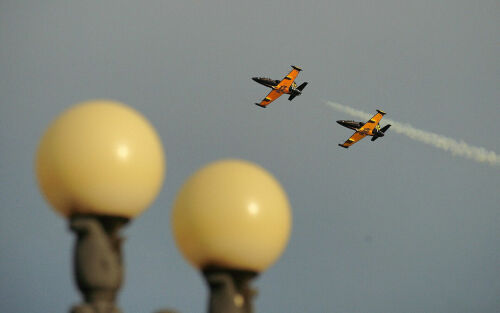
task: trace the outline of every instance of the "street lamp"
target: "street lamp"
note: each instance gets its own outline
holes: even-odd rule
[[[160,139],[151,125],[140,113],[118,102],[107,100],[95,100],[82,103],[70,108],[53,121],[43,136],[36,155],[36,171],[39,184],[46,199],[58,213],[69,219],[70,229],[76,233],[77,237],[74,254],[74,268],[77,285],[84,298],[84,303],[76,306],[71,311],[75,313],[120,313],[114,302],[123,279],[120,228],[147,208],[157,196],[163,182],[166,161]]]
[[[51,123],[42,138],[36,156],[36,171],[39,185],[46,199],[58,213],[69,220],[70,228],[77,236],[74,253],[74,272],[77,285],[85,300],[72,308],[71,313],[118,313],[122,311],[114,304],[123,279],[123,264],[120,231],[121,227],[145,210],[156,197],[161,187],[165,171],[165,158],[160,140],[150,123],[138,112],[118,102],[107,100],[95,100],[78,104],[64,112]],[[274,263],[284,250],[290,234],[291,215],[287,196],[277,180],[263,168],[249,162],[240,160],[224,160],[207,165],[189,178],[179,192],[172,211],[172,228],[178,247],[189,262],[201,271],[210,289],[209,313],[249,313],[253,311],[251,300],[255,293],[250,284],[251,280]]]
[[[209,312],[242,313],[253,312],[251,300],[255,292],[249,285],[250,280],[274,263],[284,250],[289,237],[291,225],[291,215],[287,196],[277,180],[269,173],[261,167],[249,162],[240,160],[222,160],[205,166],[189,178],[178,193],[172,212],[172,228],[177,245],[185,258],[195,267],[201,271],[210,289]]]

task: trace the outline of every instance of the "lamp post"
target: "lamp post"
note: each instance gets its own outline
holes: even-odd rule
[[[74,268],[76,283],[84,298],[84,302],[73,307],[72,313],[117,313],[122,311],[115,305],[115,300],[123,279],[123,265],[121,246],[120,228],[147,208],[157,196],[163,181],[166,161],[160,139],[151,125],[143,116],[134,110],[118,102],[107,100],[95,100],[76,105],[64,112],[52,122],[42,138],[36,156],[36,169],[39,185],[46,199],[58,213],[67,218],[71,229],[77,236],[74,253]]]
[[[261,167],[249,162],[240,160],[222,160],[205,166],[189,178],[180,190],[174,204],[172,214],[172,228],[177,245],[184,256],[194,267],[200,270],[210,290],[210,297],[208,305],[208,312],[241,313],[253,313],[252,300],[255,293],[249,282],[275,262],[284,250],[290,234],[291,215],[287,196],[277,180]]]

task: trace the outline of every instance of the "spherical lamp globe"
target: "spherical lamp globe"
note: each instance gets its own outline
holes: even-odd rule
[[[272,265],[282,253],[287,243],[291,227],[291,214],[288,199],[282,187],[274,177],[260,166],[246,161],[229,159],[209,164],[198,171],[188,179],[179,192],[174,204],[172,214],[172,226],[175,239],[180,250],[190,263],[201,270],[212,267],[260,272]]]
[[[57,212],[68,217],[77,214],[89,214],[132,218],[138,215],[152,203],[161,188],[166,168],[166,161],[160,139],[151,124],[137,111],[121,103],[110,100],[94,100],[75,105],[64,112],[51,123],[42,138],[36,156],[36,171],[39,185],[45,197]]]

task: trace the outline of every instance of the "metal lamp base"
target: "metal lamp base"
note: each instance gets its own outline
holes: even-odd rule
[[[207,283],[210,290],[209,308],[208,313],[253,313],[252,299],[258,293],[250,285],[250,281],[255,278],[258,274],[257,272],[242,270],[237,270],[211,266],[203,268],[202,273]]]
[[[74,270],[76,282],[79,289],[83,296],[85,302],[72,308],[71,313],[121,313],[120,309],[116,307],[115,300],[119,289],[123,281],[123,265],[121,249],[121,243],[123,240],[119,234],[120,228],[128,222],[128,219],[119,217],[89,215],[75,215],[70,218],[70,229],[76,233],[77,239],[74,251]]]

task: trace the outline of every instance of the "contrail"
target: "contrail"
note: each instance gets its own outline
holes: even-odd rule
[[[390,130],[405,135],[410,138],[433,146],[449,152],[453,155],[456,155],[482,163],[487,163],[493,166],[500,166],[500,156],[493,152],[481,147],[477,147],[469,145],[463,141],[459,141],[442,135],[418,129],[408,124],[396,122],[389,119],[384,119],[386,123],[388,123],[392,125]],[[352,108],[335,102],[327,101],[326,104],[339,111],[349,114],[349,115],[367,120],[371,118],[371,114],[358,110]]]

